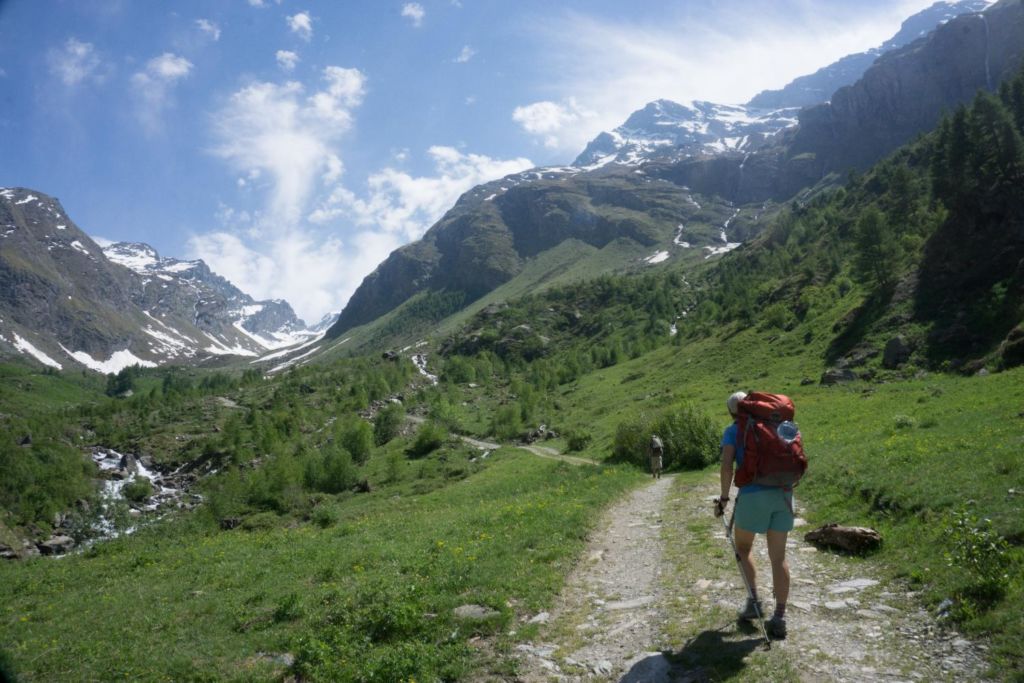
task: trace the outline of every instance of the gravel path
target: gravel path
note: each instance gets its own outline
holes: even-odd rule
[[[610,679],[632,666],[634,660],[647,658],[647,651],[656,645],[668,646],[661,634],[664,617],[659,606],[665,602],[664,585],[661,576],[664,566],[661,537],[662,512],[673,478],[664,477],[634,492],[610,511],[588,547],[587,554],[568,578],[566,588],[551,616],[552,623],[557,625],[552,642],[519,645],[524,661],[523,681],[544,681],[569,675],[584,680],[592,676],[598,680]],[[558,663],[551,656],[557,652]]]
[[[759,631],[737,625],[734,616],[744,597],[744,588],[720,521],[710,514],[715,477],[664,477],[635,491],[607,512],[552,610],[533,619],[544,624],[536,641],[518,645],[519,681],[619,681],[623,683],[689,682],[722,680],[777,681],[985,681],[984,647],[939,626],[906,587],[884,581],[871,560],[861,560],[820,552],[802,540],[805,527],[790,534],[788,555],[793,579],[788,613],[789,637],[765,650]],[[762,536],[755,545],[759,590],[769,611],[772,607],[770,569]]]

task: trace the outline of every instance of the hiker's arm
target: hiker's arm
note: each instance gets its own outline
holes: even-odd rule
[[[735,453],[735,447],[732,445],[726,445],[722,447],[721,456],[721,466],[720,473],[721,493],[720,498],[724,500],[729,497],[733,476]]]

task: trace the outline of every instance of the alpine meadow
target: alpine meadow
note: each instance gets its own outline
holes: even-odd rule
[[[0,83],[12,93],[0,127],[0,283],[0,681],[997,681],[1024,679],[1024,0],[879,3],[781,2],[764,20],[793,33],[785,85],[734,83],[741,105],[704,101],[733,59],[760,78],[743,40],[782,49],[750,21],[751,2],[654,3],[642,9],[606,2],[488,8],[452,1],[372,4],[186,2],[176,7],[14,2],[0,6]],[[791,398],[808,469],[791,490],[783,592],[777,527],[753,541],[754,580],[743,570],[741,501],[765,487],[730,489],[722,461],[737,390]],[[841,24],[837,46],[885,36],[878,46],[797,64],[801,49],[821,50]],[[409,159],[432,138],[460,142],[429,147],[436,177]],[[710,35],[723,46],[723,64],[693,51]],[[66,11],[30,45],[27,26]],[[749,466],[764,444],[739,430]],[[735,618],[756,596],[766,611]],[[672,26],[694,32],[663,41]],[[628,83],[615,98],[593,94]]]

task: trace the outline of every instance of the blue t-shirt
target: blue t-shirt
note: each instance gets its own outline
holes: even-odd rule
[[[735,451],[735,467],[737,471],[742,464],[744,453],[744,445],[738,438],[738,424],[734,421],[730,426],[725,429],[721,441],[721,447],[729,445],[734,447]],[[772,487],[754,484],[749,484],[739,488],[739,494],[746,493],[752,493],[758,491],[767,489]]]

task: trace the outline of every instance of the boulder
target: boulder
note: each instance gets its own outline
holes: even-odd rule
[[[894,369],[909,360],[911,353],[911,349],[902,335],[898,335],[888,340],[883,353],[883,366],[888,369]]]
[[[854,349],[842,359],[837,366],[839,368],[844,368],[859,367],[864,365],[871,359],[878,356],[879,352],[876,348],[865,345],[861,345]]]
[[[1003,363],[1008,368],[1024,365],[1024,326],[1018,325],[1008,335],[1001,345],[1000,351]]]
[[[128,454],[123,454],[119,463],[119,469],[129,473],[134,473],[138,471],[138,464],[134,455]]]
[[[881,546],[882,539],[879,533],[872,529],[861,527],[847,527],[832,523],[806,533],[803,540],[816,545],[836,548],[851,553],[860,554],[875,550]]]
[[[844,382],[850,382],[856,380],[856,376],[853,371],[845,368],[830,368],[823,373],[819,383],[826,386],[830,386]]]
[[[62,535],[56,535],[36,545],[43,555],[58,555],[63,554],[71,550],[75,544],[74,540],[70,537]]]

